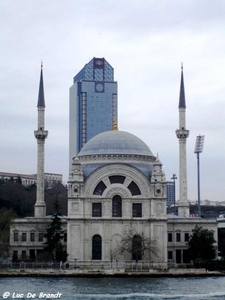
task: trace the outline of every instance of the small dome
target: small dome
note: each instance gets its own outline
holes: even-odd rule
[[[98,134],[88,141],[83,147],[78,155],[78,156],[93,155],[106,155],[106,154],[110,155],[114,154],[137,155],[153,156],[152,152],[146,144],[140,139],[134,135],[127,132],[121,131],[109,131]]]

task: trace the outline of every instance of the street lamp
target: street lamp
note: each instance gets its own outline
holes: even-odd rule
[[[175,211],[176,203],[176,194],[175,181],[177,178],[176,174],[173,174],[172,178],[170,178],[174,180],[174,214],[176,214],[176,209]]]
[[[203,152],[204,139],[204,135],[200,135],[196,137],[196,141],[194,153],[198,154],[197,155],[197,177],[198,195],[198,216],[201,217],[201,212],[200,195],[200,159],[199,154]]]

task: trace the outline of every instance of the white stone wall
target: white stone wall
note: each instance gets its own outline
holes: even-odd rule
[[[35,218],[29,217],[31,218],[25,218],[15,219],[11,222],[10,231],[10,257],[12,260],[14,251],[17,251],[19,260],[30,260],[30,250],[34,250],[37,257],[37,251],[43,250],[45,246],[44,242],[46,241],[45,238],[41,241],[39,241],[39,234],[45,234],[48,226],[52,218]],[[67,227],[66,219],[62,219],[62,228],[66,233]],[[14,239],[14,233],[18,233],[18,239],[16,242]],[[26,239],[27,240],[23,241],[22,234],[26,234]],[[26,258],[22,257],[22,252],[26,251]],[[31,233],[34,233],[34,241],[31,240]],[[61,242],[65,245],[64,241]]]
[[[114,251],[125,232],[127,232],[132,228],[135,233],[143,234],[147,237],[157,240],[157,246],[159,251],[157,260],[164,263],[167,263],[167,229],[166,206],[166,182],[165,177],[161,169],[162,166],[159,160],[155,168],[154,182],[150,182],[140,170],[125,164],[121,163],[106,164],[92,173],[85,182],[80,180],[79,171],[79,164],[76,158],[74,170],[71,174],[68,186],[68,221],[67,230],[68,234],[67,251],[69,255],[68,259],[70,262],[79,261],[92,261],[92,237],[97,234],[101,236],[102,240],[102,261],[108,261],[113,259]],[[116,194],[122,197],[122,217],[112,217],[112,199]],[[102,217],[92,217],[92,203],[102,203]],[[133,217],[132,206],[133,203],[142,203],[142,217],[137,218]],[[97,185],[100,181],[104,182],[106,187],[101,196],[93,194]],[[118,175],[126,177],[124,183],[110,183],[109,176]],[[140,195],[133,195],[129,189],[129,185],[133,180],[140,189]],[[119,258],[129,260],[133,259],[131,254]],[[149,259],[149,257],[143,257],[143,259]]]
[[[181,250],[183,256],[183,251],[188,249],[187,241],[185,241],[185,234],[189,234],[190,236],[193,232],[191,231],[197,226],[208,229],[213,231],[213,235],[215,240],[216,241],[214,245],[217,250],[218,242],[218,235],[217,220],[215,219],[190,218],[178,218],[176,215],[174,218],[170,218],[168,219],[167,228],[167,235],[172,233],[172,240],[171,242],[167,241],[167,247],[168,251],[172,251],[173,255],[172,262],[176,264],[176,250]],[[180,241],[177,241],[177,233],[181,234],[180,235]],[[183,258],[182,256],[182,260],[181,263],[183,263]]]

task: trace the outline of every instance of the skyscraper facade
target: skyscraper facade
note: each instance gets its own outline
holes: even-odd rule
[[[167,206],[171,206],[175,204],[175,185],[174,181],[168,181],[166,182],[167,196]]]
[[[93,58],[90,62],[86,64],[80,72],[74,77],[72,86],[70,89],[70,109],[69,153],[70,165],[71,165],[73,157],[78,154],[86,142],[96,135],[103,132],[112,130],[114,122],[117,122],[117,82],[114,81],[114,70],[110,64],[103,58]]]

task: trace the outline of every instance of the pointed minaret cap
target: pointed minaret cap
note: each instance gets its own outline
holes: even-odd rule
[[[43,63],[41,60],[41,71],[40,78],[39,89],[38,100],[37,107],[45,107],[44,89],[43,78]]]
[[[183,76],[183,63],[181,63],[181,76],[180,91],[179,106],[179,108],[186,108],[185,97],[184,81]]]

